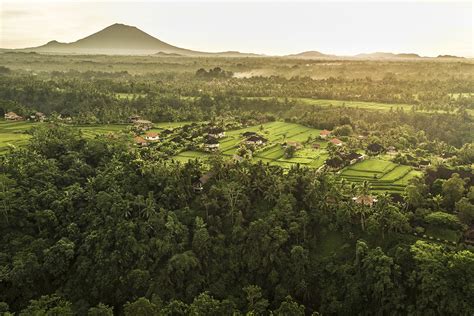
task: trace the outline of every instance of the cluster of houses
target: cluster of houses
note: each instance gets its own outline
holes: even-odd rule
[[[152,143],[157,142],[160,140],[160,136],[159,133],[153,132],[148,132],[141,136],[136,136],[134,139],[135,144],[141,147],[145,147],[149,145],[149,143]]]
[[[204,137],[205,141],[203,145],[205,150],[213,152],[218,150],[220,145],[219,140],[220,138],[225,137],[225,132],[222,128],[218,127],[211,127],[208,132],[208,134]],[[248,131],[241,134],[245,139],[243,142],[243,144],[251,146],[261,146],[267,143],[268,141],[267,139],[255,132]]]
[[[220,145],[219,143],[219,139],[225,136],[225,132],[222,128],[218,127],[211,127],[208,132],[208,134],[204,137],[204,141],[203,148],[207,151],[213,152],[218,150]],[[246,131],[242,135],[245,139],[242,144],[253,146],[260,146],[265,145],[268,141],[266,138],[256,132],[250,131]],[[327,130],[322,130],[320,133],[320,139],[328,139],[330,137],[329,142],[336,146],[342,146],[343,142],[337,138],[330,138],[331,136],[332,132]],[[285,147],[292,146],[299,150],[304,146],[300,143],[292,141],[287,141],[283,146]],[[320,144],[316,143],[313,144],[313,148],[318,149],[320,148]]]
[[[4,116],[5,120],[12,121],[22,121],[26,119],[22,116],[21,116],[14,112],[11,111],[4,114]],[[36,113],[32,113],[27,119],[32,121],[43,122],[46,118],[45,114],[41,112],[34,112]]]
[[[160,137],[159,133],[150,131],[149,130],[153,128],[153,124],[151,121],[143,119],[139,115],[134,115],[129,117],[129,122],[133,124],[133,128],[134,128],[136,132],[143,135],[138,135],[134,137],[134,142],[137,146],[141,147],[145,147],[152,143],[159,141]]]
[[[247,145],[256,146],[260,146],[266,144],[268,140],[262,136],[256,133],[254,133],[255,134],[249,136],[249,133],[253,133],[254,132],[247,132],[242,136],[246,137],[245,141],[243,142]]]
[[[332,131],[330,131],[325,129],[321,131],[319,137],[324,140],[330,138],[329,142],[336,146],[342,146],[343,144],[343,142],[337,138],[332,137]]]
[[[208,129],[207,133],[208,134],[204,136],[204,142],[203,146],[206,151],[208,151],[213,152],[218,150],[220,145],[218,140],[221,138],[225,137],[225,132],[223,128],[221,127],[214,126],[210,126]]]
[[[144,132],[153,128],[153,124],[151,121],[142,119],[140,116],[136,115],[129,117],[129,121],[133,124],[133,126],[137,131],[141,131]]]
[[[219,149],[219,139],[225,137],[225,132],[223,128],[214,126],[209,128],[208,133],[204,138],[205,140],[203,147],[208,151],[215,151]],[[260,135],[255,132],[243,132],[242,136],[246,139],[242,142],[247,145],[261,146],[267,142],[267,139]]]

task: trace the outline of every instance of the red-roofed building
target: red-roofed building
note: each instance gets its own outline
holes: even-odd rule
[[[322,130],[320,133],[320,138],[325,139],[331,134],[331,131],[324,129],[326,130]]]
[[[340,140],[336,138],[334,138],[330,140],[331,143],[336,146],[342,146],[343,144],[344,143]]]
[[[135,144],[136,144],[141,147],[147,146],[148,145],[147,141],[143,138],[139,136],[136,136],[134,139]]]
[[[352,199],[356,204],[368,206],[373,206],[377,201],[377,199],[372,196],[368,195],[362,195],[354,197]]]
[[[18,115],[14,112],[8,112],[4,114],[4,116],[5,120],[18,121],[23,120],[23,117]]]
[[[159,138],[159,134],[155,132],[150,132],[146,133],[146,134],[144,138],[149,141],[157,141],[161,138]]]

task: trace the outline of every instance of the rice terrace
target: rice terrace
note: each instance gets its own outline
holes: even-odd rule
[[[246,142],[245,134],[262,135],[266,140],[253,152],[251,160],[285,168],[290,168],[297,165],[314,169],[323,168],[329,157],[327,147],[332,145],[329,139],[321,139],[321,130],[303,126],[299,124],[283,122],[270,122],[259,125],[225,131],[225,136],[219,139],[218,152],[229,159],[241,158],[238,154],[239,147]],[[366,181],[370,183],[371,189],[375,192],[383,192],[402,193],[410,178],[420,175],[420,172],[411,167],[391,162],[388,155],[386,159],[374,158],[366,158],[362,161],[351,164],[338,172],[340,176],[350,182],[359,183]],[[38,125],[48,123],[22,122],[14,122],[2,120],[0,124],[0,153],[7,151],[10,146],[27,146],[29,137],[28,131]],[[111,124],[107,125],[77,125],[73,127],[82,132],[85,137],[89,138],[121,132],[129,132],[133,125],[125,124]],[[161,141],[176,141],[174,130],[179,131],[187,127],[192,127],[193,122],[163,122],[152,125],[154,126],[147,131],[159,133],[166,130],[170,132],[167,136],[161,137]],[[205,161],[217,152],[209,152],[204,146],[196,150],[183,150],[169,159],[184,163],[190,160],[197,159]],[[298,147],[290,158],[285,152],[285,148],[290,147]],[[199,123],[207,126],[209,123]],[[153,146],[153,142],[148,143]]]

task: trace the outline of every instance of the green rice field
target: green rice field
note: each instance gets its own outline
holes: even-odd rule
[[[377,159],[368,159],[347,167],[340,173],[341,176],[350,182],[361,183],[365,181],[369,182],[371,189],[375,191],[387,191],[397,193],[403,192],[410,179],[421,174],[419,171],[415,171],[411,167],[403,165],[399,165],[389,161]]]

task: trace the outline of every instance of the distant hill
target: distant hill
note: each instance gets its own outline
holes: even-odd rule
[[[292,54],[284,56],[284,57],[295,58],[308,59],[327,58],[333,58],[338,56],[325,54],[317,51],[307,51],[305,52],[298,53],[296,54]]]
[[[170,53],[160,52],[162,51],[159,52],[154,54],[155,56],[170,57],[182,57],[183,55],[175,53]]]
[[[195,51],[177,47],[162,41],[150,35],[135,27],[117,23],[89,36],[71,43],[61,43],[57,41],[51,41],[46,44],[41,46],[24,49],[21,51],[31,51],[49,53],[95,54],[141,55],[155,54],[165,56],[175,55],[184,56],[255,56],[255,54],[244,54],[237,52],[232,52],[212,53]]]
[[[439,58],[454,59],[464,59],[466,58],[458,56],[452,55],[439,55],[435,58]]]
[[[423,58],[417,54],[411,53],[403,53],[397,54],[385,52],[374,52],[376,53],[371,53],[359,54],[354,56],[355,58],[370,59],[393,59],[408,58],[406,59],[415,58]]]
[[[409,59],[424,58],[417,54],[411,53],[402,53],[398,54],[387,52],[366,53],[353,56],[342,56],[326,54],[316,51],[308,51],[300,53],[283,56],[288,58],[311,59],[323,59],[327,58],[336,59],[354,59],[352,58],[361,59],[369,59],[367,60],[376,59]]]

